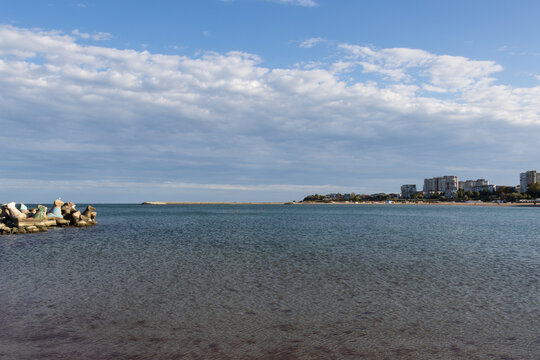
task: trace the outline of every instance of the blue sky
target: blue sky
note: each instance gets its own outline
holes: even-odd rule
[[[485,178],[496,184],[517,185],[520,171],[540,168],[540,26],[537,20],[540,3],[522,0],[518,5],[502,1],[400,1],[246,0],[152,1],[36,1],[0,2],[0,139],[4,148],[0,173],[0,200],[5,201],[45,201],[57,196],[77,201],[104,202],[136,202],[148,200],[209,201],[277,201],[299,199],[310,193],[349,192],[363,193],[398,192],[402,183],[422,184],[424,177],[456,174],[461,180]]]

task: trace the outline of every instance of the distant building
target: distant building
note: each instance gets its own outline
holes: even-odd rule
[[[497,186],[495,185],[483,185],[474,189],[475,193],[476,191],[480,192],[484,191],[488,191],[491,193],[495,192],[497,190]]]
[[[415,184],[410,184],[412,185],[402,185],[401,188],[401,197],[406,199],[410,199],[417,191],[417,188]]]
[[[439,177],[429,178],[424,180],[424,185],[423,189],[424,193],[428,196],[431,194],[440,193],[444,193],[448,197],[453,197],[458,190],[459,184],[457,176],[443,176]]]
[[[423,190],[426,195],[427,195],[439,192],[438,191],[438,183],[437,178],[427,178],[429,179],[424,179],[424,183]]]
[[[328,200],[336,200],[342,197],[343,196],[339,193],[333,193],[325,195],[325,198]]]
[[[335,193],[325,194],[325,200],[339,201],[346,200],[351,200],[357,194],[351,193],[347,194]]]
[[[478,179],[476,180],[472,180],[460,181],[459,184],[459,189],[464,191],[466,192],[470,191],[475,192],[481,192],[486,190],[490,192],[494,192],[496,188],[496,186],[494,185],[490,185],[488,180],[482,179]]]
[[[528,186],[530,184],[538,182],[538,180],[540,180],[537,176],[537,172],[533,170],[531,171],[527,171],[520,174],[520,192],[523,193],[527,192]]]

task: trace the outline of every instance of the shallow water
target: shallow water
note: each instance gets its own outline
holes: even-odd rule
[[[534,208],[326,205],[183,205],[173,206],[97,205],[99,226],[90,228],[65,228],[32,235],[0,236],[0,358],[35,359],[112,358],[127,359],[168,358],[241,359],[263,358],[474,359],[540,359],[540,209]]]

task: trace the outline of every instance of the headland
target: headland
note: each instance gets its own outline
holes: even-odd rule
[[[478,206],[501,207],[540,207],[540,204],[528,203],[504,203],[482,202],[418,202],[396,201],[387,202],[383,201],[350,202],[328,202],[306,201],[294,203],[299,205],[306,204],[348,205],[390,205],[401,206],[405,205],[422,206]]]

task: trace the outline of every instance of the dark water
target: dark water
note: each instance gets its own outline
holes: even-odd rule
[[[308,358],[337,359],[540,359],[540,208],[381,206],[341,205],[259,206],[207,205],[171,206],[102,205],[98,207],[99,227],[58,229],[39,234],[0,237],[0,359],[85,359],[89,358],[148,359],[200,358],[205,359],[285,359]]]

